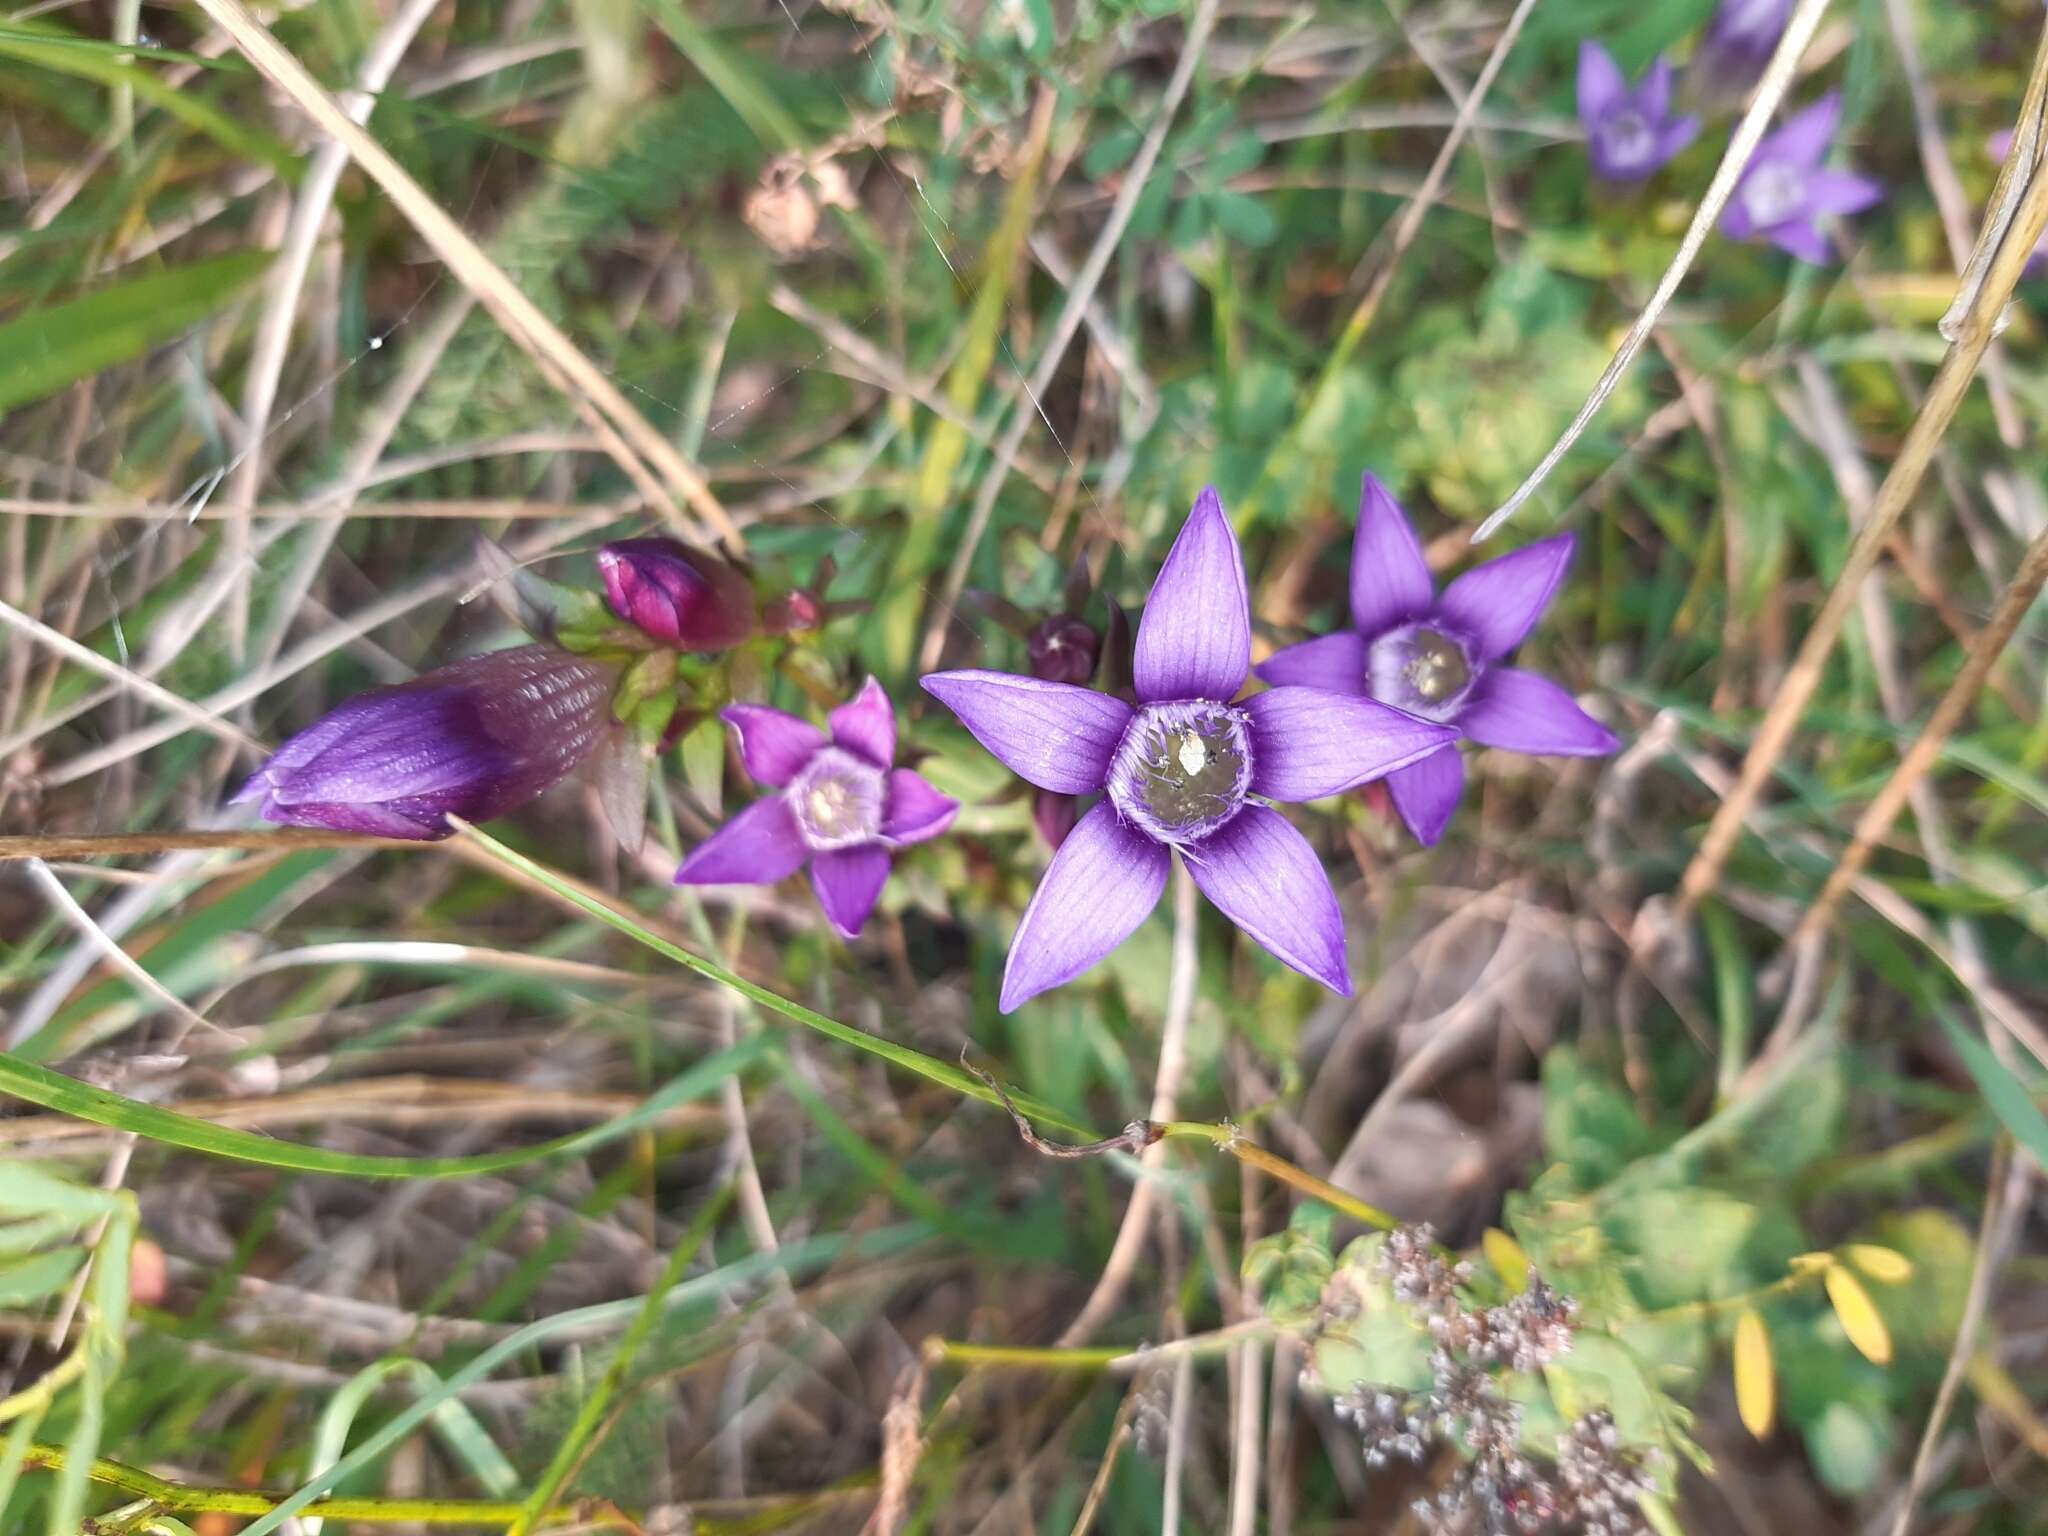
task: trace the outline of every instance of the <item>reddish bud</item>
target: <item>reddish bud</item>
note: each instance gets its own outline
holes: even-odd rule
[[[1031,630],[1028,639],[1031,675],[1042,680],[1077,685],[1086,683],[1094,673],[1099,652],[1100,641],[1096,631],[1084,621],[1069,614],[1056,614],[1042,621]]]
[[[1040,789],[1035,791],[1033,813],[1034,822],[1040,834],[1051,848],[1057,850],[1074,827],[1078,818],[1078,801],[1076,796]]]

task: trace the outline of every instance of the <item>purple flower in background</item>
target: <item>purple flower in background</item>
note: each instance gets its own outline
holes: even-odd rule
[[[1740,100],[1762,73],[1785,30],[1794,6],[1794,0],[1723,0],[1692,59],[1688,80],[1702,102],[1726,106]]]
[[[255,801],[269,822],[418,840],[448,837],[448,813],[475,822],[491,820],[539,796],[587,757],[612,724],[609,705],[614,680],[609,670],[549,646],[530,645],[465,659],[394,686],[380,687],[350,699],[284,743],[233,798],[235,802]]]
[[[1534,673],[1499,664],[1529,633],[1554,597],[1573,551],[1573,535],[1556,535],[1468,571],[1437,595],[1418,541],[1403,512],[1376,476],[1365,476],[1349,581],[1353,629],[1287,647],[1257,669],[1267,683],[1364,694],[1449,727],[1484,746],[1540,755],[1597,756],[1615,751],[1619,741],[1555,683]],[[1464,770],[1460,752],[1452,745],[1388,774],[1388,789],[1405,823],[1424,845],[1438,842],[1463,792]]]
[[[2043,233],[2021,274],[2028,278],[2038,278],[2048,271],[2048,233]],[[2005,129],[1992,134],[1986,142],[1987,153],[1994,162],[2002,164],[2009,154],[2015,136],[2013,130]]]
[[[1004,1012],[1081,974],[1117,947],[1156,907],[1176,848],[1200,890],[1230,919],[1280,960],[1340,993],[1351,993],[1342,919],[1328,878],[1305,838],[1277,812],[1251,797],[1297,802],[1335,794],[1416,760],[1456,737],[1454,732],[1367,699],[1310,688],[1280,687],[1233,704],[1251,666],[1249,605],[1241,552],[1215,490],[1202,492],[1160,571],[1137,631],[1134,656],[1135,705],[1083,687],[981,669],[937,673],[921,681],[993,755],[1033,785],[1063,796],[1106,791],[1062,842],[1018,927],[1007,961],[1000,1003]]]
[[[1840,118],[1841,94],[1832,91],[1760,142],[1719,222],[1722,232],[1734,240],[1768,240],[1810,264],[1827,265],[1833,254],[1818,221],[1824,217],[1856,213],[1882,200],[1884,188],[1876,181],[1853,173],[1825,168],[1822,164]]]
[[[610,542],[598,550],[597,562],[612,612],[663,645],[691,652],[724,650],[747,639],[756,629],[756,601],[751,583],[744,573],[721,560],[671,539],[654,537]]]
[[[1595,175],[1610,182],[1634,182],[1648,178],[1692,142],[1700,127],[1697,116],[1673,116],[1671,109],[1673,70],[1660,55],[1638,86],[1631,91],[1612,57],[1601,44],[1587,39],[1581,43],[1577,82],[1577,111],[1587,134],[1588,156]]]
[[[735,736],[744,765],[755,780],[780,790],[740,812],[687,856],[674,878],[679,885],[773,884],[809,864],[813,888],[828,919],[845,938],[858,936],[890,871],[893,850],[937,837],[951,825],[960,806],[912,770],[892,767],[897,747],[894,707],[873,677],[853,700],[829,713],[830,735],[806,721],[765,706],[736,703],[720,714]]]

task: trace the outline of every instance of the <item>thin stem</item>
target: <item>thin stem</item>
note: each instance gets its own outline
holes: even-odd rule
[[[1403,1224],[1395,1216],[1352,1195],[1243,1137],[1234,1126],[1196,1122],[1174,1121],[1157,1128],[1162,1138],[1204,1139],[1243,1162],[1365,1224],[1386,1232]]]
[[[55,835],[0,836],[0,864],[31,859],[70,859],[125,856],[154,856],[173,852],[219,850],[282,851],[335,848],[421,848],[429,845],[415,840],[391,839],[344,832],[299,828],[272,828],[222,831],[180,830],[158,833],[59,836]]]

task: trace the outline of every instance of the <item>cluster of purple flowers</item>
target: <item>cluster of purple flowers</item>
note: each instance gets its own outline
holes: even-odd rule
[[[1819,220],[1863,211],[1883,198],[1882,185],[1869,178],[1823,165],[1840,119],[1841,97],[1833,91],[1794,116],[1757,146],[1721,220],[1721,231],[1734,240],[1768,240],[1811,264],[1827,264],[1831,252]],[[1609,183],[1637,183],[1653,175],[1694,140],[1701,126],[1699,115],[1674,111],[1674,69],[1661,55],[1633,89],[1606,48],[1591,39],[1581,42],[1576,99],[1594,175]],[[1711,108],[1739,99],[1759,75],[1787,26],[1794,0],[1723,0],[1694,54],[1687,78],[1694,101]]]
[[[1351,992],[1343,922],[1329,877],[1305,837],[1269,803],[1317,800],[1386,777],[1401,815],[1424,844],[1439,840],[1463,789],[1459,740],[1533,754],[1598,755],[1618,742],[1552,681],[1504,664],[1553,599],[1571,555],[1571,535],[1550,538],[1470,571],[1437,594],[1414,532],[1384,487],[1367,475],[1351,569],[1351,627],[1280,651],[1256,670],[1267,687],[1240,699],[1252,671],[1250,598],[1239,543],[1215,491],[1203,491],[1162,566],[1130,647],[1128,690],[1088,687],[1105,646],[1072,611],[1028,627],[1031,675],[975,670],[938,672],[921,680],[985,748],[1040,793],[1038,820],[1057,850],[1015,933],[1001,990],[1005,1012],[1087,970],[1126,939],[1158,904],[1176,852],[1208,899],[1281,961],[1340,993]],[[814,626],[826,608],[801,592],[760,607],[745,573],[663,539],[608,544],[598,557],[610,612],[625,625],[582,640],[583,655],[546,643],[480,656],[353,699],[289,740],[240,792],[270,820],[425,840],[449,835],[447,816],[488,819],[534,798],[593,755],[642,701],[633,680],[647,658],[727,648],[758,634]],[[770,791],[689,852],[674,878],[686,885],[772,884],[807,866],[821,909],[842,936],[859,934],[899,851],[948,831],[961,807],[898,758],[895,708],[872,677],[851,701],[831,711],[825,728],[757,703],[734,703],[721,712],[749,776]]]

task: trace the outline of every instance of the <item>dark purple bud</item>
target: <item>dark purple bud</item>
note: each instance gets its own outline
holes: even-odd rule
[[[614,681],[610,670],[550,646],[531,645],[461,660],[399,685],[378,688],[350,699],[284,743],[233,799],[257,804],[266,821],[417,840],[450,836],[449,813],[477,823],[494,819],[537,797],[577,766],[613,727],[609,703]]]
[[[1057,850],[1072,830],[1078,818],[1078,800],[1076,796],[1039,789],[1034,791],[1033,819],[1039,833],[1050,847]]]
[[[1099,652],[1100,640],[1095,630],[1084,621],[1069,614],[1058,614],[1042,621],[1031,630],[1028,639],[1031,675],[1043,680],[1077,685],[1086,683],[1094,673]]]
[[[751,583],[743,571],[667,538],[645,538],[612,542],[599,549],[597,561],[612,612],[665,646],[696,652],[723,650],[739,643],[756,632],[756,603]]]

